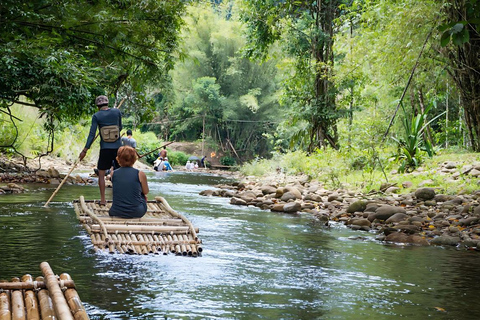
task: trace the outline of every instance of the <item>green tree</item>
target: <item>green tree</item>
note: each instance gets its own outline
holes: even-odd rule
[[[175,95],[173,105],[168,111],[168,122],[161,122],[170,125],[175,138],[198,139],[202,137],[203,121],[205,117],[206,137],[216,142],[220,147],[233,153],[237,149],[240,157],[244,159],[259,155],[266,156],[270,150],[268,135],[275,132],[276,122],[285,117],[278,104],[276,93],[278,81],[277,77],[276,58],[260,64],[241,56],[241,48],[246,44],[242,35],[242,24],[236,19],[235,7],[225,6],[210,6],[201,4],[191,6],[185,19],[186,24],[182,34],[182,52],[188,53],[171,73]],[[193,108],[191,102],[208,103],[208,99],[199,98],[197,85],[207,90],[203,85],[207,79],[213,79],[218,88],[218,93],[222,103]],[[214,111],[209,108],[217,108],[220,104],[223,112]],[[214,119],[217,115],[222,118]]]
[[[291,107],[290,124],[299,129],[292,137],[292,142],[303,143],[308,151],[312,152],[314,149],[328,145],[338,149],[337,120],[339,116],[335,102],[336,90],[332,81],[334,57],[333,49],[334,35],[334,21],[340,15],[339,6],[342,1],[334,0],[305,2],[301,1],[243,1],[242,20],[246,23],[248,42],[246,53],[249,57],[264,58],[268,57],[268,48],[278,40],[282,40],[284,48],[291,58],[293,74],[285,80],[282,103]]]
[[[139,2],[131,0],[120,1],[56,0],[26,1],[4,0],[0,5],[0,111],[10,114],[9,106],[16,102],[39,109],[43,116],[48,118],[49,129],[53,132],[56,121],[67,121],[76,120],[95,111],[93,100],[96,95],[106,93],[115,100],[119,96],[126,94],[134,98],[135,105],[126,101],[122,109],[128,113],[148,114],[148,110],[136,109],[136,105],[147,106],[147,96],[143,94],[148,84],[157,83],[165,79],[168,71],[172,68],[177,47],[177,37],[184,5],[183,1],[164,1],[148,0]]]
[[[442,51],[443,55],[447,58],[450,63],[449,72],[455,82],[460,93],[463,107],[465,111],[465,120],[473,150],[480,151],[480,44],[480,2],[476,0],[450,0],[445,1],[444,12],[444,24],[439,27],[442,32],[441,43],[444,47]]]

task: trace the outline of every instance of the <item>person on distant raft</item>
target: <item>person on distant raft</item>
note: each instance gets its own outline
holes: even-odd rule
[[[117,160],[121,167],[112,173],[113,198],[112,205],[109,211],[109,215],[112,216],[124,218],[140,218],[144,216],[147,210],[147,195],[149,192],[147,178],[144,172],[134,168],[133,166],[137,159],[137,153],[132,147],[126,146],[122,146],[118,150]]]
[[[166,158],[167,157],[167,153],[166,146],[164,146],[162,150],[159,152],[158,157],[161,158],[162,158],[162,160]]]
[[[163,171],[164,165],[164,163],[163,158],[159,158],[161,157],[157,158],[154,162],[154,170],[157,171]]]
[[[170,164],[168,160],[168,157],[165,157],[164,160],[164,164],[163,162],[164,168],[162,168],[166,171],[173,171],[173,169]]]
[[[137,145],[136,141],[132,136],[132,130],[128,129],[126,133],[127,136],[121,138],[122,144],[124,146],[129,146],[135,149],[136,149]]]
[[[81,152],[79,156],[79,161],[83,160],[91,146],[95,138],[96,131],[98,126],[100,134],[100,153],[97,165],[98,173],[98,183],[100,191],[100,205],[106,205],[105,194],[105,177],[106,171],[112,167],[115,169],[119,167],[119,165],[116,159],[118,149],[121,145],[120,134],[122,127],[122,115],[119,109],[115,108],[109,108],[109,99],[104,95],[100,95],[94,100],[99,110],[92,117],[90,130],[85,147]]]

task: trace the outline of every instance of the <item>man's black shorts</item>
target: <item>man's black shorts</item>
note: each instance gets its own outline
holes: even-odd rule
[[[113,165],[115,170],[116,169],[120,167],[116,159],[118,149],[101,149],[99,159],[97,164],[97,168],[100,170],[105,170],[110,169]]]

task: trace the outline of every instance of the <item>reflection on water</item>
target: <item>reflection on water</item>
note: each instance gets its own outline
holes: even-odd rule
[[[480,308],[477,304],[480,253],[437,248],[386,246],[375,241],[373,234],[355,232],[335,224],[328,229],[315,224],[308,214],[290,215],[262,211],[257,208],[232,206],[226,198],[198,196],[199,192],[213,185],[226,182],[224,178],[210,175],[174,172],[170,173],[149,173],[150,199],[157,195],[163,195],[173,208],[185,215],[199,228],[204,250],[201,257],[195,258],[169,255],[143,256],[125,256],[94,253],[90,240],[77,221],[70,201],[83,195],[88,199],[98,198],[98,188],[94,186],[64,186],[46,209],[42,207],[56,188],[43,185],[28,185],[29,192],[22,195],[4,195],[0,197],[0,278],[5,279],[25,274],[40,275],[39,263],[48,261],[56,273],[68,272],[76,282],[78,291],[92,319],[206,319],[396,319],[402,317],[413,319],[475,319],[480,317]],[[111,196],[111,190],[107,190],[107,198]]]

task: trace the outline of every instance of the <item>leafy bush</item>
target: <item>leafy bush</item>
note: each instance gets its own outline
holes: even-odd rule
[[[169,162],[172,166],[177,165],[185,165],[189,157],[188,155],[181,151],[169,151],[168,154],[168,158]]]
[[[235,166],[236,164],[236,160],[232,157],[229,156],[225,156],[220,158],[220,163],[225,166]]]

